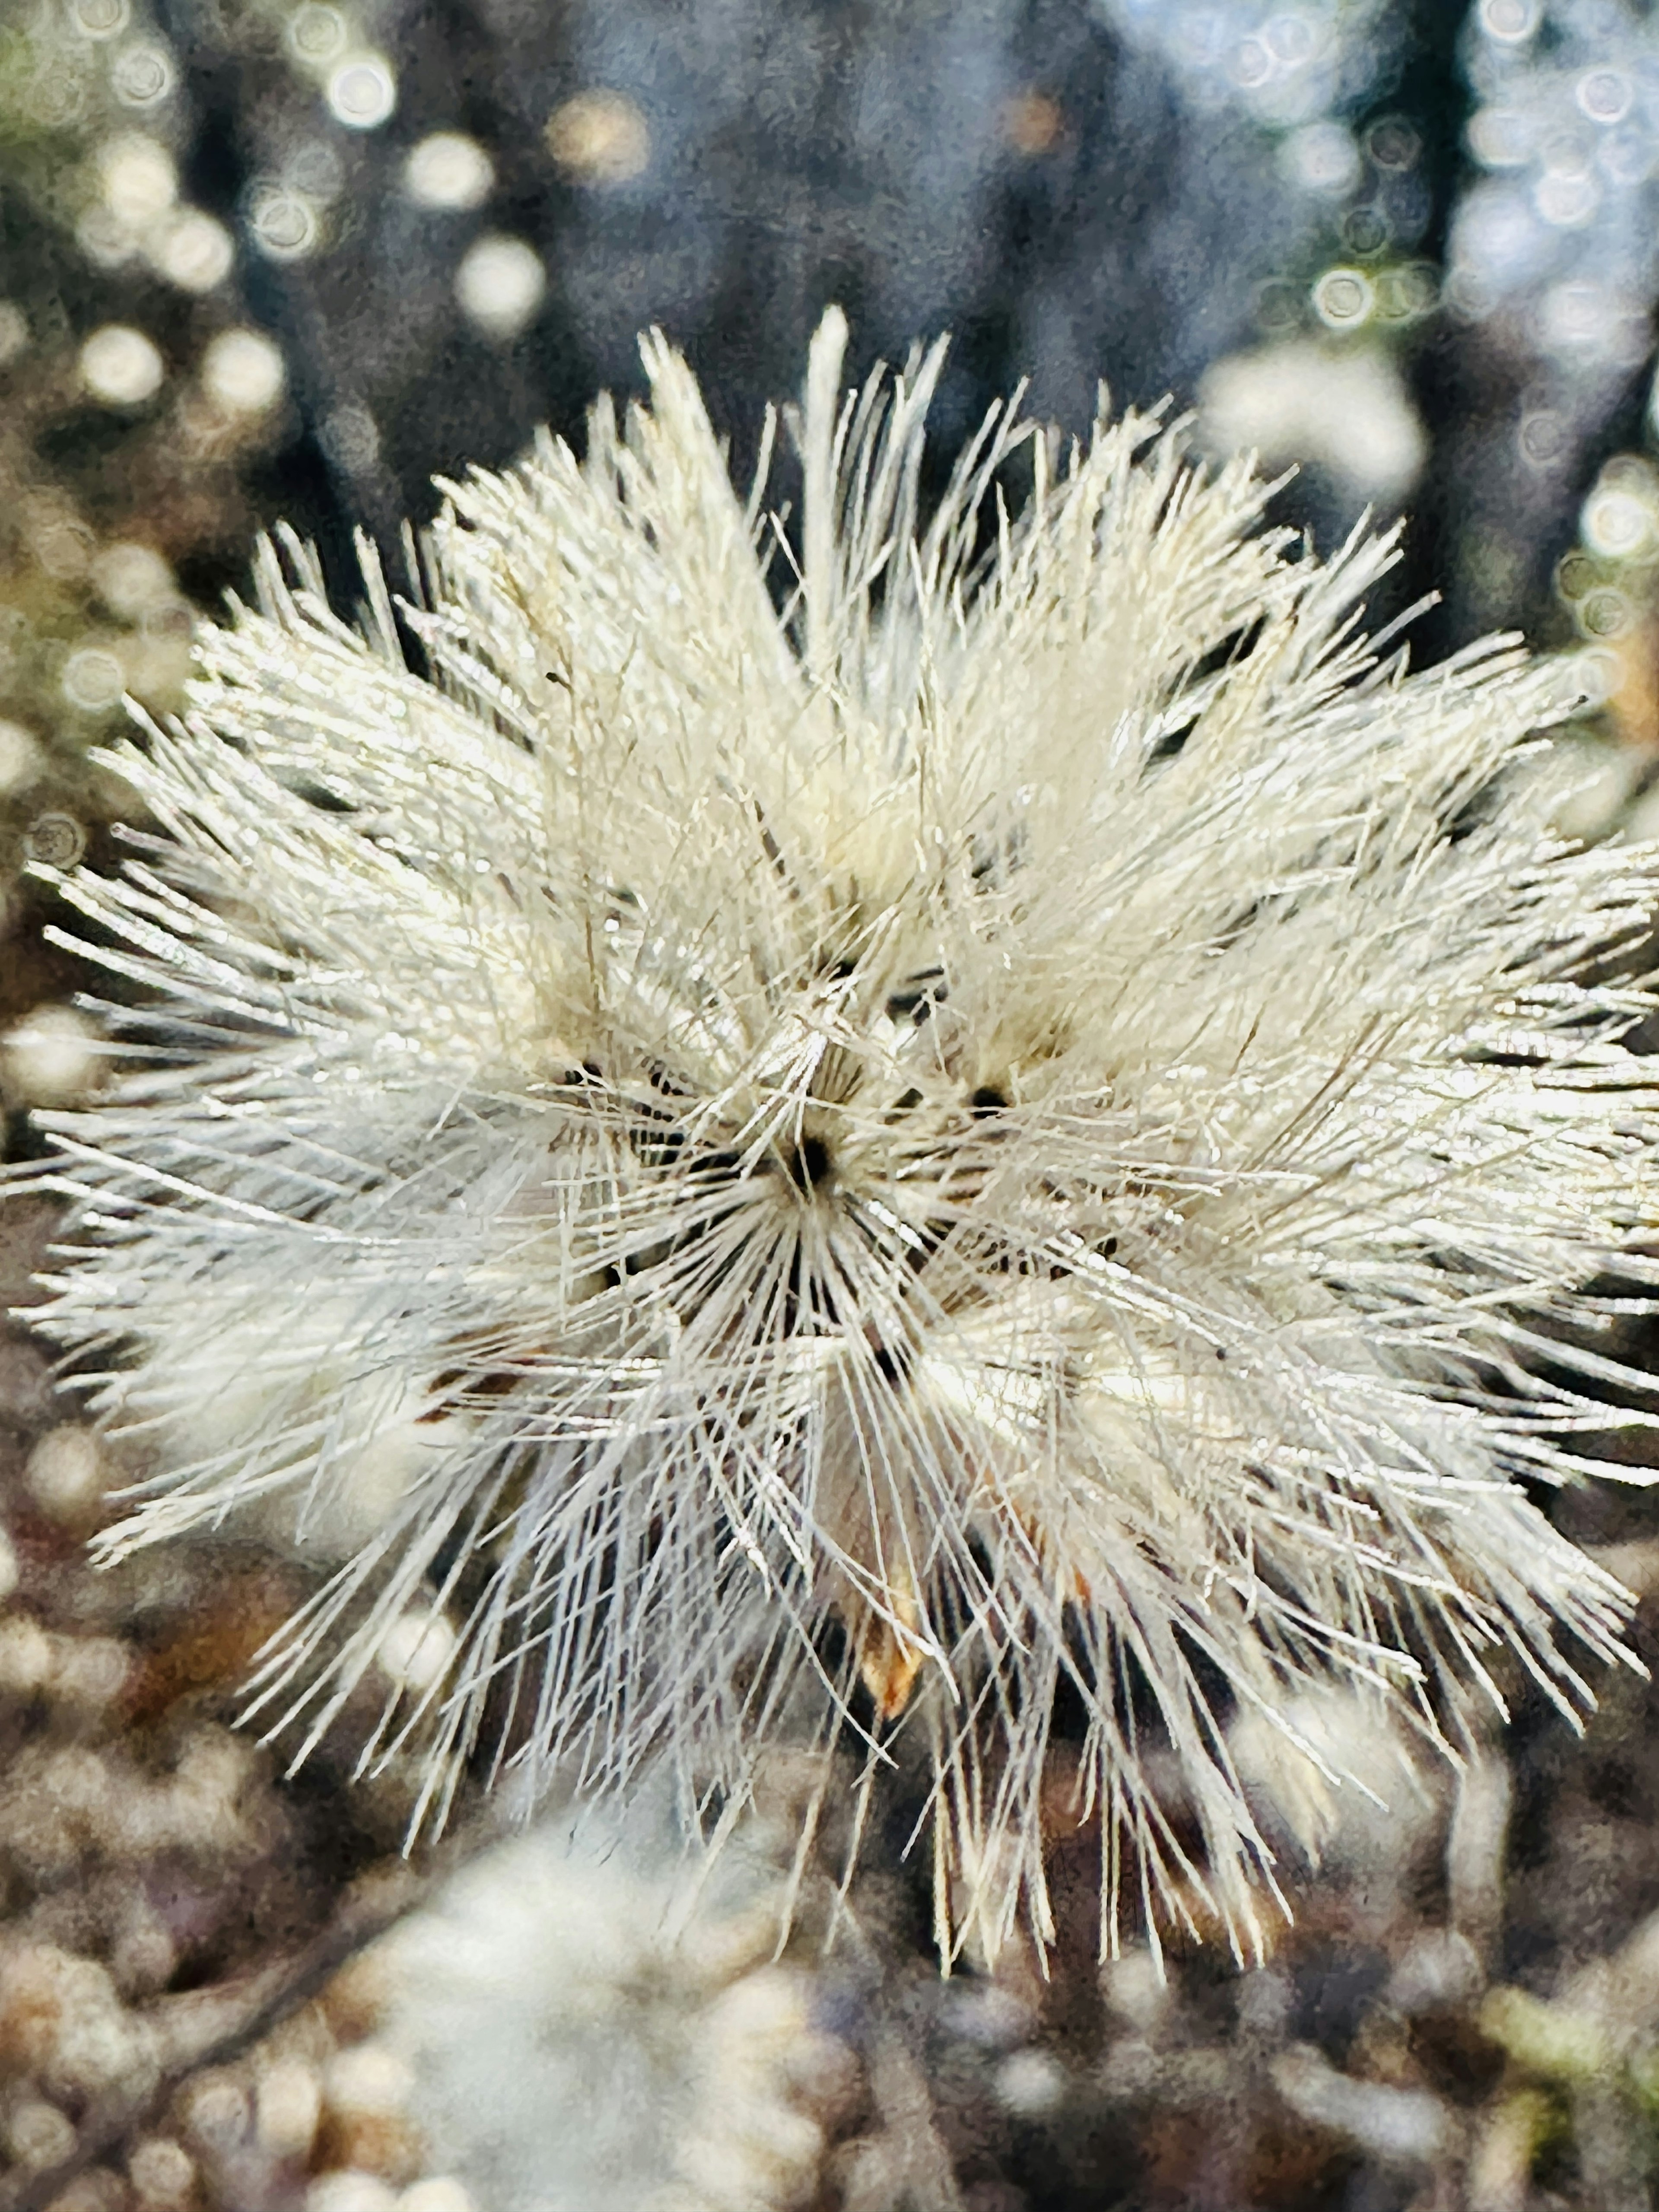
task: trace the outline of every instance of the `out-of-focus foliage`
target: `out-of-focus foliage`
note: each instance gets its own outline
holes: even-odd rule
[[[229,233],[189,198],[178,169],[189,143],[175,61],[165,44],[125,7],[88,0],[79,9],[21,9],[0,27],[0,928],[10,927],[11,950],[0,985],[0,1017],[22,1011],[43,981],[17,879],[21,862],[77,852],[102,830],[114,798],[85,764],[88,748],[124,724],[123,691],[164,710],[179,705],[189,652],[191,581],[230,576],[259,517],[245,481],[258,454],[282,434],[283,356],[276,342],[249,327],[231,279],[236,254]],[[255,393],[249,368],[264,364],[267,388]]]

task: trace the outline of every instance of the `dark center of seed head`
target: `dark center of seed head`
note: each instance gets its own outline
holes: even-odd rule
[[[829,1182],[833,1170],[830,1146],[821,1136],[809,1133],[782,1150],[782,1163],[786,1171],[798,1189],[807,1194]]]

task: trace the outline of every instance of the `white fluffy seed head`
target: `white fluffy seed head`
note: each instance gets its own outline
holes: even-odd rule
[[[88,1364],[103,1422],[170,1441],[147,1500],[106,1540],[113,1551],[284,1501],[297,1528],[354,1528],[339,1571],[266,1654],[257,1709],[319,1733],[407,1615],[456,1622],[448,1665],[389,1689],[383,1747],[423,1743],[435,1818],[485,1722],[514,1761],[617,1788],[665,1751],[693,1803],[738,1793],[769,1738],[851,1726],[876,1767],[904,1729],[930,1753],[941,1944],[993,1954],[1021,1915],[1046,1936],[1043,1781],[1058,1692],[1083,1716],[1076,1808],[1102,1834],[1103,1948],[1139,1914],[1208,1922],[1248,1948],[1270,1856],[1224,1741],[1228,1710],[1259,1716],[1323,1771],[1297,1700],[1346,1685],[1436,1738],[1522,1668],[1568,1709],[1588,1698],[1571,1651],[1616,1656],[1624,1594],[1551,1528],[1519,1486],[1576,1474],[1586,1432],[1649,1419],[1601,1405],[1620,1302],[1581,1286],[1650,1283],[1659,1098],[1621,1040],[1650,1001],[1608,975],[1648,926],[1659,864],[1650,848],[1571,851],[1548,830],[1561,780],[1536,732],[1567,709],[1561,680],[1499,640],[1419,676],[1364,643],[1356,612],[1393,550],[1356,537],[1327,563],[1261,523],[1265,490],[1242,463],[1203,477],[1154,418],[1104,422],[1070,458],[999,410],[969,446],[931,520],[920,498],[922,424],[942,351],[843,398],[840,315],[817,336],[795,433],[805,483],[799,546],[733,492],[693,378],[659,337],[644,343],[650,406],[592,414],[586,460],[550,439],[517,471],[451,487],[419,604],[395,613],[372,561],[362,631],[337,620],[301,549],[266,550],[258,609],[204,635],[189,715],[112,755],[165,835],[120,877],[59,879],[94,927],[85,951],[155,994],[125,1025],[127,1078],[97,1112],[46,1115],[73,1220],[45,1326]],[[363,1526],[362,1468],[397,1463]]]

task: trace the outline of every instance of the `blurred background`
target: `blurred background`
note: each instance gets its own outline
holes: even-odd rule
[[[1022,375],[1035,413],[1084,430],[1103,378],[1117,402],[1197,407],[1200,443],[1301,468],[1280,508],[1328,543],[1364,508],[1413,520],[1389,614],[1434,587],[1443,602],[1416,626],[1419,658],[1510,623],[1547,644],[1593,641],[1622,771],[1638,781],[1655,739],[1653,588],[1659,539],[1650,346],[1659,268],[1659,22],[1631,0],[10,0],[0,33],[0,870],[12,878],[19,848],[95,829],[79,799],[78,758],[118,717],[122,687],[160,706],[177,694],[191,605],[212,608],[246,577],[252,531],[289,518],[349,595],[354,526],[394,550],[401,521],[431,514],[434,474],[510,460],[542,422],[575,437],[595,389],[637,387],[636,333],[654,321],[689,352],[744,472],[763,404],[797,389],[807,334],[830,300],[852,317],[856,370],[942,328],[955,337],[936,426],[940,453]]]
[[[855,373],[944,328],[955,335],[934,425],[939,457],[1022,376],[1032,412],[1085,431],[1103,378],[1117,405],[1174,398],[1200,448],[1298,468],[1278,508],[1328,547],[1365,511],[1411,526],[1380,619],[1439,591],[1413,630],[1419,660],[1510,625],[1585,657],[1583,835],[1659,827],[1659,436],[1652,356],[1659,269],[1659,10],[1633,0],[0,0],[0,1091],[13,1156],[30,1149],[27,1109],[82,1096],[96,1062],[27,860],[108,860],[119,793],[87,756],[121,726],[124,691],[161,712],[179,702],[192,619],[246,584],[253,533],[283,518],[312,540],[348,605],[359,528],[389,553],[435,508],[433,475],[510,461],[543,422],[575,440],[596,388],[638,389],[637,331],[655,322],[689,353],[744,476],[764,403],[797,391],[810,329],[831,300],[850,313]],[[349,1789],[349,1729],[295,1782],[227,1726],[247,1655],[302,1592],[289,1564],[240,1552],[88,1575],[81,1552],[111,1477],[21,1322],[0,1329],[0,2212],[1071,2212],[1115,2205],[1197,2212],[1622,2212],[1655,2202],[1659,2095],[1659,1709],[1634,1675],[1614,1686],[1583,1744],[1527,1702],[1462,1773],[1407,1783],[1395,1746],[1374,1747],[1383,1820],[1352,1794],[1331,1814],[1320,1874],[1286,1855],[1297,1923],[1246,1975],[1207,1951],[1095,1972],[1088,1838],[1056,1844],[1064,1912],[1051,1978],[1026,1954],[939,1983],[928,1954],[926,1869],[891,1872],[915,1811],[902,1803],[842,1913],[808,1880],[782,1956],[776,1914],[809,1779],[780,1768],[720,1881],[694,1896],[660,1807],[617,1829],[545,1822],[408,1919],[442,1869],[398,1869],[407,1777]],[[1586,1497],[1561,1516],[1643,1594],[1659,1589],[1654,1515]],[[25,1301],[52,1223],[38,1204],[8,1212],[0,1288]],[[1294,1788],[1242,1734],[1234,1751],[1271,1806]]]

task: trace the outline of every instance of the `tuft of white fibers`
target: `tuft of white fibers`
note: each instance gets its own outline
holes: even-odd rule
[[[95,1110],[43,1114],[69,1218],[43,1325],[77,1362],[100,1424],[155,1461],[106,1555],[280,1504],[292,1529],[352,1532],[333,1575],[266,1651],[256,1709],[311,1743],[413,1616],[437,1623],[442,1668],[392,1686],[369,1756],[423,1746],[426,1817],[441,1818],[463,1759],[488,1752],[590,1790],[627,1789],[663,1753],[691,1806],[737,1805],[769,1741],[858,1731],[873,1772],[907,1730],[928,1759],[942,1950],[1048,1932],[1042,1778],[1058,1692],[1078,1717],[1077,1807],[1102,1835],[1103,1948],[1139,1917],[1202,1923],[1249,1950],[1272,1864],[1222,1732],[1249,1711],[1296,1739],[1299,1697],[1354,1684],[1455,1752],[1466,1704],[1526,1670],[1569,1712],[1590,1701],[1572,1652],[1616,1658],[1628,1600],[1522,1494],[1591,1468],[1594,1432],[1655,1420],[1594,1395],[1637,1388],[1615,1334],[1653,1283],[1659,1093],[1623,1039],[1653,1003],[1629,971],[1659,896],[1659,849],[1572,849],[1549,830],[1562,779],[1541,730],[1571,709],[1571,685],[1499,639],[1418,674],[1358,628],[1394,543],[1354,538],[1328,562],[1261,520],[1268,490],[1241,460],[1205,477],[1156,416],[1105,421],[1072,453],[994,410],[925,517],[921,438],[942,347],[844,396],[842,318],[816,336],[795,434],[805,487],[799,532],[733,490],[691,373],[659,336],[643,341],[649,406],[594,409],[585,460],[550,438],[518,469],[448,487],[418,604],[396,611],[371,559],[362,629],[339,621],[295,544],[264,552],[258,607],[202,635],[188,714],[106,754],[159,823],[118,876],[53,878],[93,927],[79,949],[149,994],[137,1008],[93,1005],[124,1076]]]
[[[622,1820],[591,1813],[574,1827],[548,1821],[477,1856],[429,1907],[395,1930],[374,1955],[385,2045],[413,2063],[424,2130],[477,2203],[501,2212],[602,2212],[618,2206],[660,2212],[781,2212],[812,2201],[823,2180],[824,2106],[854,2072],[850,2051],[815,2023],[815,1983],[803,1968],[775,1961],[777,1875],[763,1863],[728,1856],[714,1883],[699,1883],[657,1794],[647,1790]]]

